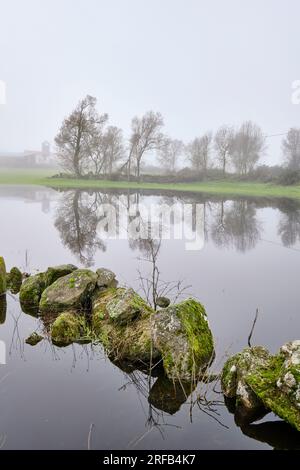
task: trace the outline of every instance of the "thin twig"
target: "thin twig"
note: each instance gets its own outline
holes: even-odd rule
[[[258,316],[259,312],[258,308],[257,307],[255,316],[252,326],[248,339],[248,346],[251,347],[251,340],[255,326]]]

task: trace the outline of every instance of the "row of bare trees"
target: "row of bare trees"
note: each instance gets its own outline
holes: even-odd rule
[[[126,143],[122,130],[115,126],[108,125],[108,114],[98,114],[96,107],[96,98],[88,96],[81,100],[73,112],[65,119],[55,140],[61,166],[67,171],[79,177],[89,173],[95,175],[105,174],[110,178],[113,172],[126,172],[129,178],[133,174],[139,178],[141,173],[141,168],[146,156],[152,153],[156,155],[161,167],[168,173],[173,173],[177,170],[179,161],[187,160],[191,168],[197,172],[206,173],[209,168],[218,166],[226,174],[229,168],[240,175],[246,175],[253,170],[266,149],[265,138],[260,127],[251,121],[245,121],[238,130],[226,125],[219,128],[214,136],[211,132],[207,132],[185,145],[182,141],[168,137],[163,131],[164,123],[162,114],[151,111],[147,112],[141,117],[133,117],[131,124],[131,133]],[[287,134],[282,143],[282,148],[286,161],[286,166],[293,170],[300,170],[300,129],[292,128]]]

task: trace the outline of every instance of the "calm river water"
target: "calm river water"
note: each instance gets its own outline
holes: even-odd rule
[[[299,339],[300,323],[299,307],[300,301],[299,277],[300,257],[300,203],[290,200],[234,199],[191,194],[74,191],[62,192],[44,188],[1,186],[0,191],[0,254],[5,258],[8,269],[15,265],[27,272],[42,271],[53,265],[69,263],[93,268],[106,267],[116,272],[120,285],[131,285],[143,295],[141,278],[150,279],[153,267],[149,255],[149,243],[133,236],[112,239],[101,220],[103,207],[108,204],[118,208],[117,223],[124,224],[124,214],[136,207],[187,207],[189,212],[182,226],[187,239],[165,239],[153,241],[159,246],[155,262],[160,274],[161,285],[169,285],[173,297],[182,289],[181,298],[195,296],[205,305],[216,346],[216,358],[212,366],[213,372],[219,372],[226,357],[246,346],[256,309],[259,313],[251,344],[262,344],[274,353],[286,341]],[[93,449],[239,449],[300,448],[300,436],[271,413],[257,423],[240,428],[226,407],[218,383],[198,385],[200,399],[197,403],[192,396],[172,403],[172,397],[154,397],[147,377],[140,372],[129,374],[112,364],[98,345],[74,345],[63,348],[54,347],[46,339],[33,348],[23,342],[31,333],[43,329],[40,321],[21,312],[17,297],[8,293],[6,314],[2,306],[0,330],[0,340],[6,344],[6,364],[0,365],[0,446],[5,449],[88,449],[88,445]],[[199,245],[187,250],[192,233],[197,233]]]

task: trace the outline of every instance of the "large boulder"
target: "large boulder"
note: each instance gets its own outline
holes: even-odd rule
[[[91,271],[86,269],[79,269],[67,275],[56,280],[53,284],[46,288],[42,295],[39,306],[42,314],[52,313],[55,314],[68,310],[72,310],[85,311],[89,309],[91,304],[91,297],[95,289],[97,280],[97,275]]]
[[[44,273],[41,273],[31,276],[24,280],[20,290],[19,297],[22,310],[26,313],[34,315],[38,314],[39,307],[39,303],[43,292],[46,287]]]
[[[277,355],[271,357],[270,361],[266,364],[259,364],[246,376],[246,381],[253,391],[266,407],[270,409],[281,418],[293,426],[300,432],[300,339],[283,345]]]
[[[21,272],[18,267],[13,267],[7,275],[6,278],[7,284],[7,288],[14,294],[15,294],[19,293],[23,280],[23,276]]]
[[[154,347],[160,352],[162,356],[164,369],[169,379],[189,382],[196,380],[213,358],[214,354],[214,349],[212,333],[209,327],[205,310],[203,306],[194,299],[189,299],[175,305],[172,305],[155,313],[152,317],[152,331]]]
[[[151,316],[154,312],[139,295],[131,289],[115,288],[110,288],[102,292],[98,291],[94,294],[92,310],[92,327],[95,335],[99,338],[110,358],[114,361],[126,361],[134,363],[147,364],[153,363],[159,359],[160,355],[152,343],[151,324]]]
[[[3,257],[0,257],[0,295],[4,294],[6,291],[6,269],[5,262]]]
[[[51,326],[50,330],[51,334],[51,338],[53,343],[59,346],[66,346],[74,342],[80,341],[87,338],[88,334],[88,330],[86,320],[83,315],[78,315],[78,313],[73,311],[69,311],[60,314],[55,320]]]
[[[45,279],[46,285],[47,287],[54,283],[56,280],[67,275],[72,273],[73,272],[78,269],[77,267],[71,264],[66,264],[57,266],[51,267],[49,267],[45,273]]]

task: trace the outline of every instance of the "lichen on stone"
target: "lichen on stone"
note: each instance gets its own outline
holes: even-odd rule
[[[95,289],[97,278],[96,274],[87,269],[79,269],[69,274],[59,278],[55,282],[45,289],[42,295],[39,306],[41,314],[58,313],[68,310],[86,311],[90,309],[91,297]]]
[[[164,368],[168,377],[173,380],[190,381],[198,378],[205,368],[213,358],[214,352],[213,337],[209,327],[205,310],[202,304],[193,299],[188,299],[176,305],[172,305],[155,313],[152,317],[152,333],[155,346],[162,355]]]
[[[271,360],[267,367],[259,366],[246,377],[247,383],[264,404],[264,405],[270,409],[281,418],[293,426],[300,431],[300,366],[299,362],[300,346],[300,341],[296,341],[287,343],[282,346],[278,354],[272,356]]]

